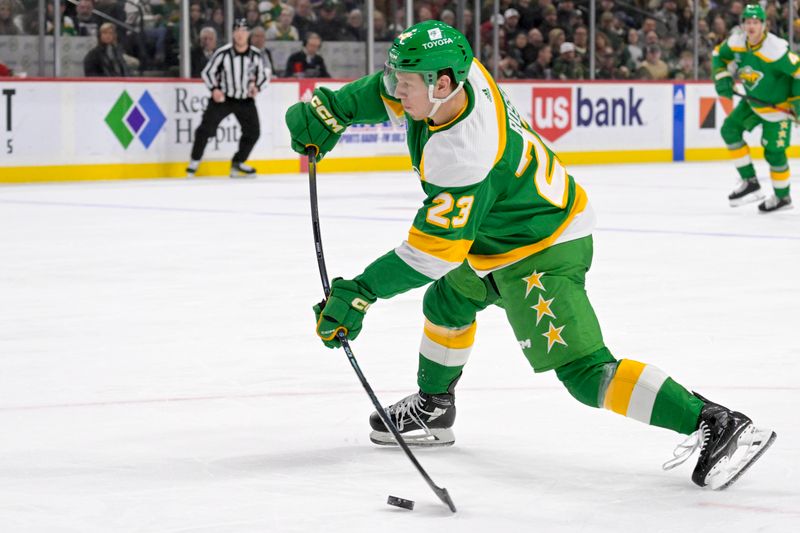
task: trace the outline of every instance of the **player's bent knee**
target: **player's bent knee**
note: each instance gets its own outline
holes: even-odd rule
[[[613,375],[618,362],[608,349],[604,347],[596,351],[559,367],[555,370],[558,378],[564,385],[572,396],[582,403],[591,407],[598,407],[602,406],[601,392],[605,390],[605,385]]]

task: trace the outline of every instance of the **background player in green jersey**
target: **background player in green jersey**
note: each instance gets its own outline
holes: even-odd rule
[[[791,114],[800,115],[800,58],[789,50],[787,41],[767,32],[764,10],[758,5],[748,5],[743,12],[743,33],[739,28],[723,43],[714,49],[712,61],[716,90],[721,97],[732,99],[734,83],[731,70],[735,67],[737,77],[742,83],[749,98],[743,98],[723,123],[721,133],[742,180],[741,184],[728,196],[732,207],[763,199],[750,156],[749,148],[743,139],[743,133],[761,125],[765,158],[769,165],[774,194],[759,205],[759,211],[764,213],[791,208],[790,175],[786,152],[791,140]]]
[[[585,290],[585,276],[592,262],[594,218],[585,192],[507,98],[483,66],[475,60],[464,36],[444,23],[429,20],[409,28],[393,41],[384,73],[374,73],[336,90],[317,88],[310,102],[293,104],[286,116],[294,150],[304,154],[308,146],[318,146],[320,158],[333,148],[347,125],[405,119],[410,157],[426,196],[404,243],[376,260],[352,280],[334,279],[328,300],[314,307],[318,334],[328,348],[338,346],[337,333],[343,330],[352,340],[359,334],[366,311],[377,300],[428,284],[423,303],[425,322],[419,353],[418,390],[388,408],[389,415],[411,445],[441,446],[454,443],[455,386],[468,359],[477,327],[476,314],[490,305],[502,306],[524,353],[536,373],[553,369],[569,393],[586,405],[605,408],[643,422],[692,436],[678,449],[688,451],[664,465],[670,467],[685,461],[693,450],[702,448],[691,479],[699,485],[719,489],[730,485],[769,447],[776,433],[755,427],[749,418],[691,393],[656,367],[628,359],[617,360],[605,346],[600,327]],[[371,414],[372,440],[379,444],[396,444],[376,413]]]

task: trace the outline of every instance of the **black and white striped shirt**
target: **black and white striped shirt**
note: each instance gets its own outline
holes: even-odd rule
[[[234,49],[233,44],[227,44],[216,50],[201,73],[201,77],[209,90],[220,89],[225,94],[226,98],[239,99],[246,99],[249,85],[253,81],[260,91],[271,77],[271,69],[265,65],[261,51],[252,45],[243,53],[239,53]]]

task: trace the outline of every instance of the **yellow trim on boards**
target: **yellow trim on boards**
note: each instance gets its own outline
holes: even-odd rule
[[[0,183],[28,183],[165,178],[185,178],[186,161],[166,163],[130,163],[38,166],[0,167]],[[590,152],[560,152],[557,157],[566,165],[673,162],[673,153],[671,149],[657,150],[637,150]],[[321,171],[334,172],[411,171],[411,161],[408,155],[391,156],[327,158],[320,162],[318,167]],[[300,173],[300,157],[296,159],[264,160],[249,161],[261,174]],[[686,148],[685,161],[697,161],[730,160],[730,151],[724,147],[714,148]],[[230,166],[228,161],[210,161],[201,163],[198,176],[228,176]],[[787,149],[788,158],[800,158],[800,146],[792,146]],[[753,158],[763,159],[763,147],[753,146],[750,153]]]
[[[0,167],[0,183],[25,183],[140,179],[167,178],[185,178],[187,161],[164,163],[132,163],[81,165],[28,166],[14,167]],[[295,173],[300,172],[299,158],[289,160],[254,160],[249,162],[261,173]],[[228,176],[230,172],[230,161],[209,161],[202,162],[197,176]]]
[[[730,159],[730,153],[728,149],[724,148],[687,148],[685,151],[685,161],[705,161],[726,160]],[[753,146],[750,152],[750,156],[755,159],[764,159],[764,151],[763,147],[757,146]],[[787,149],[786,154],[788,158],[796,158],[800,157],[800,146],[792,146]]]

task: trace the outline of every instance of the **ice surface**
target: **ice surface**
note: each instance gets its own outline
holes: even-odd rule
[[[599,218],[588,288],[612,352],[659,366],[680,382],[777,430],[777,443],[732,489],[717,493],[698,489],[689,480],[693,460],[671,473],[659,469],[682,436],[576,403],[551,374],[532,374],[500,309],[481,314],[475,347],[459,389],[455,447],[417,453],[435,481],[448,488],[460,512],[451,516],[400,452],[370,445],[367,420],[372,408],[342,352],[326,350],[314,335],[311,305],[322,297],[309,220],[307,181],[304,175],[270,176],[251,181],[207,179],[12,186],[0,188],[0,532],[296,532],[705,531],[800,531],[800,347],[800,210],[760,217],[754,205],[731,209],[726,202],[735,172],[727,162],[702,164],[575,167],[570,170],[588,192]],[[321,173],[319,186],[324,243],[330,275],[352,276],[403,239],[422,195],[412,173],[346,175]],[[354,351],[379,397],[387,404],[414,390],[423,290],[373,305]],[[387,506],[388,494],[417,501],[413,512]]]

